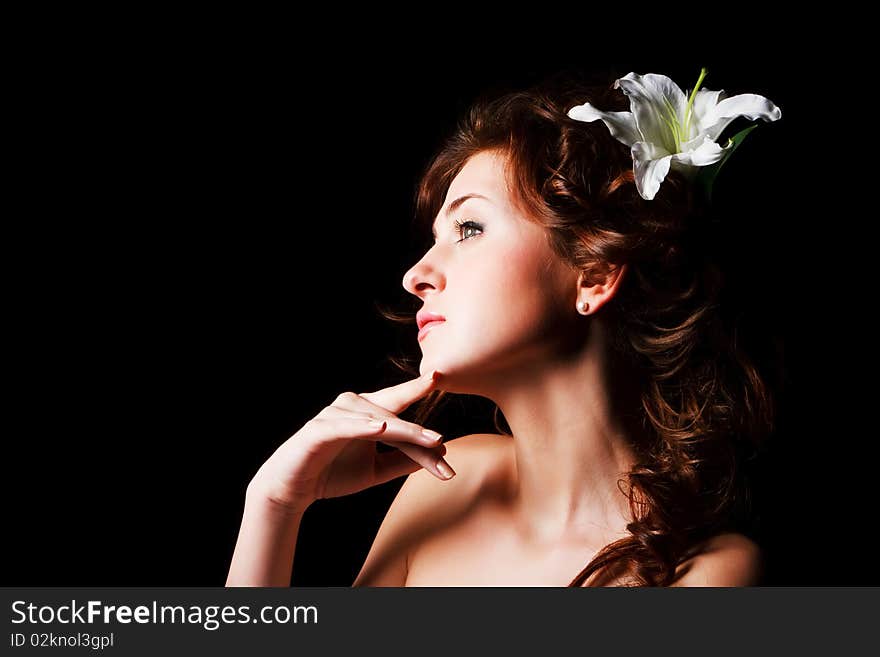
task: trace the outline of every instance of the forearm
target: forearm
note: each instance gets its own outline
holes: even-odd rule
[[[304,508],[295,512],[283,509],[259,494],[248,490],[241,524],[228,575],[226,586],[289,586],[292,574],[293,561],[298,534]]]

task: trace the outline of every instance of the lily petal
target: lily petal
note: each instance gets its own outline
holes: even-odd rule
[[[751,120],[761,119],[765,121],[774,121],[781,118],[781,110],[766,97],[754,94],[741,94],[723,100],[701,117],[701,130],[715,140],[732,120],[740,116],[744,116]]]
[[[711,90],[703,88],[697,91],[692,108],[690,123],[690,134],[687,136],[691,139],[698,136],[711,126],[706,124],[704,118],[712,112],[719,101],[726,97],[726,93],[723,89],[719,90]]]
[[[631,72],[615,81],[614,88],[621,88],[624,94],[628,96],[637,127],[644,141],[664,146],[669,152],[675,151],[674,145],[675,140],[667,122],[672,121],[680,124],[684,116],[687,100],[681,88],[666,75],[649,73],[642,75]]]
[[[569,110],[567,114],[570,118],[586,122],[592,122],[598,119],[602,120],[608,128],[612,136],[629,147],[634,143],[642,138],[638,131],[633,114],[629,112],[606,112],[598,109],[587,102]]]
[[[706,166],[714,163],[723,158],[725,154],[732,146],[721,147],[713,140],[706,135],[701,135],[701,143],[695,148],[687,152],[676,153],[672,157],[673,161],[683,165],[694,166]]]
[[[649,142],[641,141],[633,144],[631,151],[634,164],[634,175],[637,189],[641,197],[647,200],[652,200],[669,171],[673,156],[663,149],[657,148]]]

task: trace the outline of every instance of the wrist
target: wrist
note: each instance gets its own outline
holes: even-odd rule
[[[283,501],[273,494],[271,490],[257,481],[252,481],[246,489],[245,502],[246,508],[282,518],[302,516],[311,504],[311,500]]]

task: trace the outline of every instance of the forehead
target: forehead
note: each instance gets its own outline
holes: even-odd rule
[[[462,194],[477,192],[484,194],[499,203],[507,199],[506,182],[504,175],[504,158],[500,153],[493,151],[482,151],[472,156],[465,164],[449,186],[444,211],[447,204]]]

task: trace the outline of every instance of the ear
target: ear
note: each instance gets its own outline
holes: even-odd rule
[[[582,272],[578,279],[578,300],[589,302],[589,311],[593,312],[612,299],[617,292],[626,274],[628,265],[607,264],[609,265],[598,265],[589,272]]]

